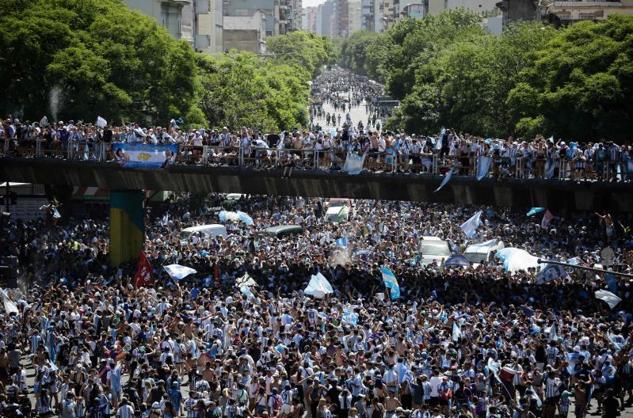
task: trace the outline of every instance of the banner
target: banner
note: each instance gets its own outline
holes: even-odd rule
[[[115,155],[115,159],[123,166],[133,168],[161,168],[167,159],[169,157],[178,153],[178,144],[172,144],[158,145],[146,144],[112,143],[112,151]]]
[[[479,181],[488,175],[489,170],[491,166],[492,161],[492,157],[486,156],[480,156],[478,160],[477,173],[477,181]]]
[[[544,174],[545,179],[550,179],[554,177],[555,170],[556,166],[555,162],[552,158],[548,158],[546,162],[545,169],[545,176]]]

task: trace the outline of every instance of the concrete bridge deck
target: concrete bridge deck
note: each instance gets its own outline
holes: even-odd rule
[[[478,181],[471,177],[453,176],[448,185],[434,194],[443,177],[435,175],[420,175],[369,173],[353,176],[338,172],[318,170],[295,170],[290,178],[283,178],[281,169],[257,170],[253,168],[235,167],[218,167],[177,165],[162,169],[138,169],[124,168],[114,163],[44,159],[0,158],[0,181],[7,181],[74,186],[89,186],[121,191],[130,190],[165,190],[183,192],[205,193],[212,192],[318,197],[342,197],[358,199],[377,199],[453,203],[461,205],[488,205],[500,207],[527,208],[534,206],[544,207],[562,212],[573,211],[594,211],[633,212],[633,183],[576,182],[561,180],[529,180],[509,179],[505,180],[485,179]]]

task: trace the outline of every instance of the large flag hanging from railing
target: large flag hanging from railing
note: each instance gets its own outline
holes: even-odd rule
[[[439,186],[434,192],[434,193],[439,191],[440,190],[449,182],[452,177],[453,173],[453,170],[451,169],[445,174],[444,178]]]
[[[554,177],[555,169],[555,162],[553,158],[548,158],[546,162],[545,169],[545,176],[543,176],[547,179],[550,179]]]
[[[351,152],[348,152],[345,163],[343,167],[343,171],[344,171],[351,175],[358,175],[363,169],[364,162],[365,158],[365,154],[361,155],[356,154]]]
[[[491,166],[492,161],[492,157],[488,156],[480,156],[479,159],[479,163],[477,167],[477,175],[476,177],[479,182],[482,179],[487,176]]]
[[[160,145],[146,144],[112,143],[112,151],[115,156],[115,160],[124,167],[137,168],[161,168],[169,156],[178,154],[179,151],[178,144],[164,144]]]

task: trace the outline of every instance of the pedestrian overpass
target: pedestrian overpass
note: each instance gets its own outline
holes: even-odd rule
[[[295,170],[290,178],[283,178],[281,169],[274,168],[259,170],[252,167],[218,167],[191,165],[176,165],[163,168],[126,168],[112,162],[78,161],[44,158],[18,158],[0,157],[0,183],[5,181],[68,186],[105,188],[111,191],[111,250],[113,264],[119,264],[137,257],[142,247],[144,234],[143,215],[144,190],[202,193],[232,193],[337,198],[395,200],[446,203],[461,205],[484,205],[524,209],[535,206],[548,208],[555,214],[565,215],[574,212],[633,212],[633,183],[576,182],[565,180],[485,179],[478,181],[472,177],[454,176],[444,188],[435,192],[442,180],[440,175],[418,175],[375,173],[365,173],[354,176],[335,171],[313,170]]]

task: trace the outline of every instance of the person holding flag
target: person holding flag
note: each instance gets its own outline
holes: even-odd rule
[[[390,296],[391,300],[395,300],[400,298],[400,288],[398,282],[394,273],[386,266],[381,266],[380,271],[385,285],[390,291]]]

